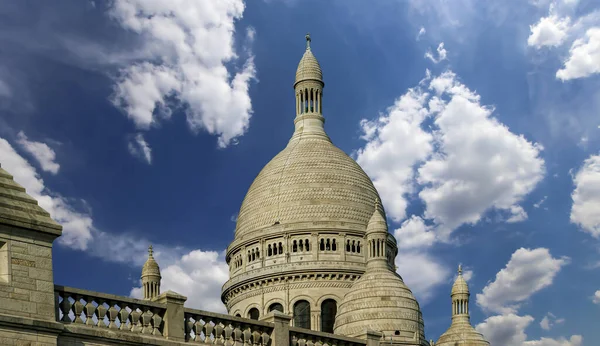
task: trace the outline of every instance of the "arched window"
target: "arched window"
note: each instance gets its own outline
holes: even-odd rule
[[[273,253],[272,250],[270,243],[268,246],[268,256],[272,256]]]
[[[260,314],[258,309],[256,308],[251,308],[248,313],[248,318],[255,320],[258,320]]]
[[[320,250],[323,251],[325,250],[325,240],[323,239],[321,239],[320,244]]]
[[[350,244],[350,240],[347,240],[346,247],[346,252],[350,252],[351,250]]]
[[[268,309],[269,312],[275,311],[284,312],[283,307],[283,305],[279,303],[274,303],[270,305]]]
[[[277,243],[273,244],[273,251],[274,255],[277,255],[278,254],[277,249],[277,244],[275,244]]]
[[[295,240],[294,239],[293,244],[292,251],[295,252],[299,251],[298,250],[297,241]]]
[[[352,252],[356,252],[356,245],[354,239],[352,242]]]
[[[309,242],[309,241],[307,238],[305,241],[305,249],[306,251],[310,251]]]
[[[330,239],[327,239],[325,245],[325,250],[329,251],[331,249],[330,244]]]
[[[234,316],[237,317],[241,318],[241,315],[239,313]]]
[[[335,317],[337,313],[337,302],[332,299],[326,299],[321,305],[321,332],[333,333],[334,324],[335,320]]]
[[[299,240],[299,251],[302,252],[304,251],[304,245],[302,240]]]
[[[302,300],[294,303],[294,326],[296,327],[310,329],[311,327],[311,318],[310,305],[306,300]]]
[[[332,246],[331,250],[333,251],[337,251],[337,248],[336,241],[334,238],[332,241]]]
[[[359,240],[357,243],[356,249],[358,254],[359,253],[361,252],[361,245]]]
[[[282,254],[283,252],[283,247],[281,241],[279,244],[279,254]]]

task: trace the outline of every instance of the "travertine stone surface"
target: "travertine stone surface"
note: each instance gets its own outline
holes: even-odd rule
[[[438,340],[434,346],[490,346],[489,342],[484,338],[482,334],[476,331],[470,323],[469,304],[470,293],[467,283],[462,275],[462,269],[459,264],[458,275],[452,287],[451,293],[452,307],[452,322],[450,327]]]

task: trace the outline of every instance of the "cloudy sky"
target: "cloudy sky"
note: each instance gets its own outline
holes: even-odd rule
[[[600,5],[594,0],[509,0],[503,1],[447,0],[253,0],[127,0],[97,1],[67,0],[59,2],[33,1],[5,1],[0,4],[0,163],[65,228],[54,249],[55,283],[123,295],[139,295],[139,276],[149,243],[154,244],[163,275],[163,287],[188,296],[188,306],[224,312],[218,293],[228,275],[222,252],[233,238],[236,216],[245,192],[260,169],[286,144],[293,130],[294,104],[293,77],[304,48],[306,31],[313,36],[313,51],[324,69],[326,130],[336,145],[355,158],[374,181],[388,212],[390,228],[399,241],[398,270],[422,304],[428,338],[437,339],[450,323],[449,291],[459,262],[464,265],[471,289],[472,323],[496,346],[594,346],[600,338],[597,322],[600,308]]]

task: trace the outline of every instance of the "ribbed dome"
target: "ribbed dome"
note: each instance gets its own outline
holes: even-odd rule
[[[294,86],[301,81],[308,80],[315,80],[323,82],[322,70],[317,60],[313,54],[310,48],[310,37],[311,36],[307,35],[307,48],[300,61],[296,73],[295,81]]]
[[[452,287],[451,294],[451,295],[460,294],[465,294],[470,295],[469,289],[467,283],[463,277],[461,272],[459,274]]]
[[[360,279],[355,282],[347,294],[338,309],[338,313],[336,317],[334,333],[349,336],[357,336],[363,334],[368,330],[372,330],[384,333],[386,341],[391,337],[397,340],[414,340],[415,332],[421,344],[426,344],[424,333],[424,325],[421,312],[417,301],[410,290],[399,275],[386,268],[375,270],[368,270]]]
[[[370,179],[358,164],[341,150],[325,139],[299,136],[292,141],[263,168],[252,184],[242,204],[238,217],[236,229],[236,238],[276,223],[287,225],[298,223],[310,223],[301,227],[308,227],[317,221],[341,221],[357,225],[364,230],[374,210],[373,201],[379,196]]]
[[[142,270],[142,277],[149,276],[156,276],[161,277],[159,265],[158,264],[155,260],[153,256],[153,250],[151,245],[149,248],[149,255],[147,260],[144,264]]]
[[[489,346],[490,342],[486,341],[482,334],[476,331],[471,325],[467,319],[463,321],[458,321],[452,324],[450,328],[441,336],[435,344],[435,346]]]

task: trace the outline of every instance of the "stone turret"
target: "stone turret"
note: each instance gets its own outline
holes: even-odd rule
[[[366,270],[363,276],[354,283],[346,295],[340,306],[336,317],[334,333],[352,337],[366,338],[369,331],[379,332],[388,345],[398,345],[424,346],[428,345],[424,335],[424,325],[419,305],[412,293],[398,274],[391,270],[388,259],[390,247],[394,245],[388,241],[388,228],[381,203],[378,198],[375,203],[375,209],[369,221],[365,235],[366,247]]]
[[[489,342],[485,340],[482,334],[475,330],[470,323],[469,304],[470,293],[467,282],[462,275],[462,266],[458,265],[458,274],[451,291],[452,309],[452,322],[450,327],[438,340],[434,345],[439,346],[490,346]]]
[[[160,295],[160,286],[161,278],[160,269],[156,261],[153,256],[153,248],[150,244],[148,251],[148,258],[144,265],[142,269],[142,276],[141,274],[143,293],[143,298],[146,300],[151,300],[155,298]]]

